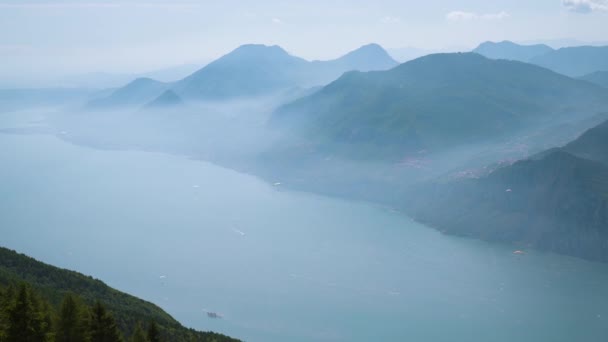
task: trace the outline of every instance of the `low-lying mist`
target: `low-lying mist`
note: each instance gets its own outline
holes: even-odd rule
[[[36,123],[19,129],[53,134],[66,141],[101,149],[121,149],[165,152],[203,160],[257,175],[273,183],[279,182],[285,187],[378,202],[396,207],[411,186],[423,182],[480,177],[501,166],[507,165],[549,148],[560,146],[577,137],[580,133],[605,119],[608,115],[599,115],[583,120],[560,121],[539,129],[523,131],[506,139],[484,143],[458,145],[440,151],[424,150],[403,153],[401,159],[381,159],[373,149],[367,157],[361,153],[355,159],[342,151],[360,151],[370,147],[331,142],[323,145],[309,141],[296,131],[269,124],[275,110],[285,103],[301,95],[302,90],[271,96],[223,101],[188,103],[172,106],[153,108],[146,106],[98,110],[84,106],[87,96],[81,96],[81,102],[54,103],[53,107],[41,107],[35,102],[23,101],[20,105],[23,111],[10,114],[15,116],[36,114]]]

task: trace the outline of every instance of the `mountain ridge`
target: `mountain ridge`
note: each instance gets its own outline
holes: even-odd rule
[[[160,95],[152,101],[145,105],[145,108],[153,109],[156,108],[163,108],[174,107],[179,106],[184,104],[183,100],[172,90],[166,90]]]
[[[378,44],[365,45],[338,58],[326,61],[308,61],[290,54],[278,45],[246,44],[240,46],[184,78],[173,83],[166,83],[145,79],[138,79],[114,91],[109,97],[90,101],[90,108],[110,108],[128,105],[144,105],[160,95],[165,91],[170,89],[184,101],[227,100],[231,99],[273,95],[295,88],[311,88],[331,82],[345,72],[355,69],[365,70],[388,69],[399,64]]]
[[[534,248],[608,263],[608,182],[608,140],[604,134],[608,132],[608,121],[587,131],[574,141],[561,148],[554,148],[517,162],[497,169],[486,176],[443,182],[433,182],[415,187],[403,203],[405,210],[417,219],[446,233],[509,243],[525,248]]]
[[[590,82],[608,89],[608,71],[597,71],[580,77],[580,79]]]
[[[550,69],[562,74],[572,77],[580,77],[598,71],[608,71],[608,46],[580,46],[578,47],[570,47],[558,49],[534,58],[529,61],[532,63]]]
[[[46,264],[28,256],[14,251],[4,247],[0,247],[0,284],[5,286],[16,283],[27,282],[47,296],[53,304],[59,305],[63,296],[69,293],[77,294],[87,303],[91,305],[98,301],[102,301],[111,310],[124,333],[136,325],[138,321],[145,322],[154,320],[165,334],[173,340],[178,341],[218,341],[238,341],[221,334],[197,331],[184,327],[171,316],[154,304],[111,288],[101,281],[74,271],[64,269]]]
[[[575,80],[540,67],[516,61],[492,60],[475,53],[430,54],[386,71],[360,72],[349,72],[310,96],[298,99],[277,109],[270,121],[271,125],[285,128],[321,144],[334,142],[375,144],[379,148],[416,151],[426,149],[439,149],[457,143],[465,143],[492,139],[543,120],[554,120],[571,115],[571,107],[583,112],[595,113],[596,107],[607,108],[606,90],[579,80]]]
[[[487,41],[481,44],[472,51],[493,59],[502,59],[515,60],[525,62],[529,62],[531,59],[555,50],[545,44],[523,45],[517,44],[513,42],[505,40],[506,41],[496,42]]]
[[[148,102],[159,96],[172,85],[171,84],[154,80],[150,78],[143,77],[135,79],[124,86],[113,91],[109,96],[97,99],[90,100],[85,106],[89,109],[112,109],[124,107],[136,107]]]

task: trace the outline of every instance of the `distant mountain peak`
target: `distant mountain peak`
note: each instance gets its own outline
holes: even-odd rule
[[[519,44],[509,40],[505,40],[496,42],[492,41],[486,41],[482,43],[477,47],[479,48],[483,47],[500,46],[517,47],[521,48],[540,47],[544,47],[553,50],[548,45],[542,44],[531,44],[529,45]]]
[[[104,109],[128,106],[139,106],[144,103],[153,99],[159,95],[168,88],[171,84],[158,81],[150,78],[142,77],[134,80],[122,87],[114,91],[107,97],[92,100],[87,103],[87,107],[97,109]]]
[[[573,77],[578,77],[598,71],[608,70],[608,46],[580,46],[578,47],[569,47],[558,49],[531,59],[530,62],[566,75]]]
[[[497,42],[491,41],[486,41],[480,44],[479,47],[485,46],[504,45],[515,46],[519,46],[519,45],[509,40],[505,40]]]
[[[240,58],[246,58],[269,57],[274,57],[295,58],[286,51],[281,47],[277,45],[251,44],[246,44],[240,46],[223,57],[237,56]]]
[[[372,43],[370,44],[364,45],[357,49],[350,52],[334,61],[340,63],[344,63],[348,65],[352,65],[353,70],[367,71],[372,70],[382,70],[390,68],[400,64],[392,58],[384,48],[377,44]]]
[[[385,49],[379,45],[374,43],[364,45],[359,48],[348,53],[341,58],[365,57],[378,58],[383,58],[392,59]]]
[[[278,45],[274,45],[256,44],[253,43],[249,44],[245,44],[241,45],[233,51],[237,51],[242,50],[240,51],[249,50],[279,50],[285,52],[285,50]]]
[[[174,91],[169,89],[164,92],[158,97],[150,103],[145,106],[151,108],[166,107],[170,107],[179,105],[184,104],[182,100]]]
[[[352,52],[369,52],[386,53],[385,49],[383,47],[376,43],[371,43],[364,45],[357,49]]]
[[[446,69],[451,73],[455,73],[468,66],[475,68],[486,63],[490,63],[492,61],[481,54],[473,52],[457,52],[455,53],[439,53],[426,55],[400,65],[397,69],[404,70],[408,70],[412,68],[418,68],[426,65],[435,70]]]
[[[527,45],[521,45],[508,40],[497,42],[487,41],[481,44],[472,51],[493,59],[504,59],[521,61],[526,62],[530,61],[531,59],[553,51],[551,47],[543,44]]]
[[[151,78],[145,77],[141,77],[129,82],[126,86],[126,87],[133,86],[143,86],[150,85],[163,84],[163,82],[158,81]]]
[[[334,146],[365,146],[375,152],[364,158],[398,158],[408,151],[451,149],[456,144],[468,144],[475,142],[493,141],[532,127],[549,117],[555,120],[561,120],[571,115],[569,110],[560,110],[564,103],[577,107],[581,116],[595,113],[595,106],[604,106],[608,103],[603,90],[590,84],[572,79],[535,65],[514,61],[490,59],[478,54],[469,52],[434,54],[425,56],[385,71],[345,73],[337,80],[315,93],[282,106],[275,111],[271,123],[296,131],[307,139],[316,139],[330,148]],[[336,151],[345,151],[345,156],[357,155],[357,148],[336,147]]]

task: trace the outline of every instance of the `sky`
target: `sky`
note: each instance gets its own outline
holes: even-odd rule
[[[388,48],[413,47],[428,50],[468,50],[487,40],[539,41],[571,39],[587,42],[608,41],[608,0],[470,0],[456,1],[434,0],[214,0],[0,0],[0,78],[9,79],[43,77],[93,72],[136,73],[184,64],[208,62],[245,43],[278,44],[292,54],[308,59],[331,59],[372,41]]]

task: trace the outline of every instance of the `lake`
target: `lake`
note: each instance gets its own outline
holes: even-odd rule
[[[385,207],[284,190],[282,185],[267,184],[258,178],[185,157],[138,151],[103,151],[72,145],[50,134],[0,134],[0,244],[51,264],[89,274],[118,289],[156,303],[187,326],[202,330],[214,330],[252,342],[271,341],[597,341],[608,338],[608,265],[551,254],[529,251],[523,255],[513,255],[513,247],[443,235]],[[12,116],[1,114],[0,126],[6,128],[24,124]],[[205,311],[222,313],[223,319],[208,318]]]

